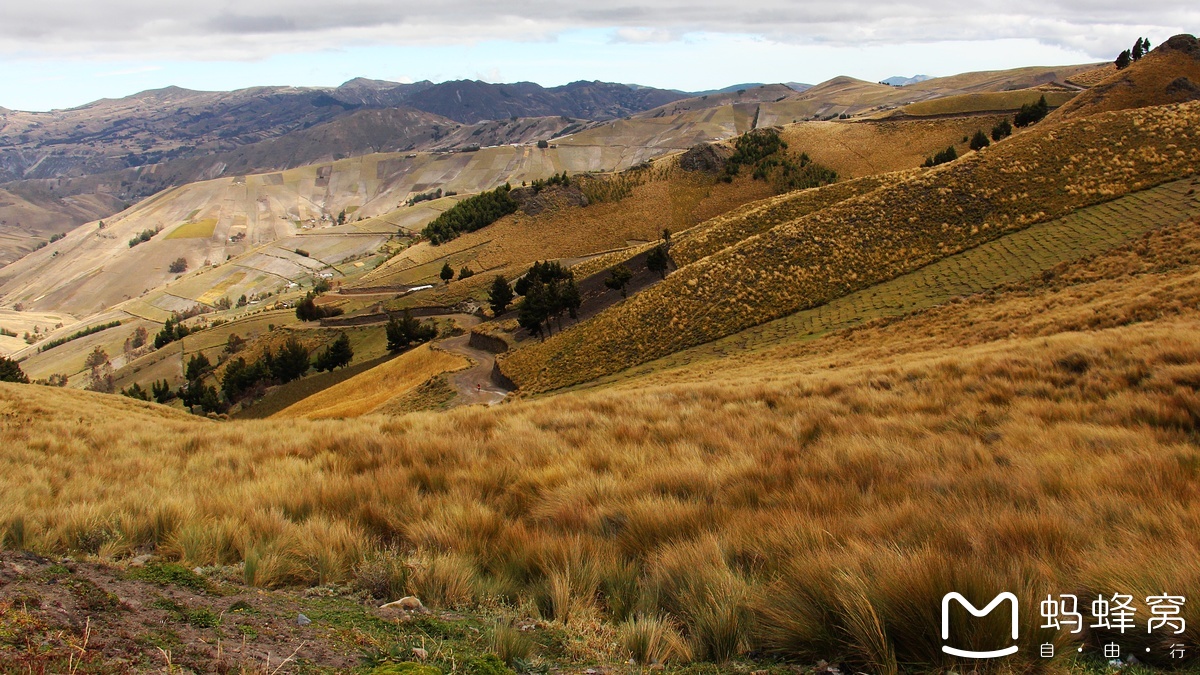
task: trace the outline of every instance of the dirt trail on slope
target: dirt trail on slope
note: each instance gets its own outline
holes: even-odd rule
[[[467,330],[467,334],[450,338],[435,342],[434,346],[445,351],[464,356],[474,364],[470,367],[450,374],[448,381],[459,395],[450,405],[455,406],[477,404],[491,405],[502,401],[510,391],[494,382],[491,378],[495,363],[495,353],[469,346],[470,329],[482,322],[481,318],[472,314],[457,313],[448,315]]]

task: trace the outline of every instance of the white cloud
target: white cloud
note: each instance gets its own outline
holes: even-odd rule
[[[43,0],[33,3],[8,3],[0,20],[0,52],[23,56],[200,60],[256,59],[279,53],[318,51],[365,44],[421,45],[470,43],[485,40],[545,40],[568,29],[615,28],[614,40],[640,43],[670,41],[693,31],[756,35],[779,42],[847,46],[1027,38],[1108,58],[1139,34],[1162,38],[1200,24],[1200,6],[1168,0],[1082,2],[1078,1],[992,0],[970,4],[943,0],[918,4],[861,0],[838,2],[798,2],[794,0],[763,0],[753,5],[717,0],[648,0],[608,3],[574,0],[519,0],[503,3],[455,0],[433,3],[408,0],[261,0],[251,3],[144,0]]]

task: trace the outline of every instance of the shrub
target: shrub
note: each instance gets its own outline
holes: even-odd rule
[[[21,368],[18,362],[7,357],[0,356],[0,381],[5,382],[28,384],[29,380]]]
[[[1014,118],[1013,124],[1018,128],[1029,126],[1038,122],[1045,118],[1049,110],[1047,102],[1043,94],[1037,103],[1031,104],[1024,104]]]
[[[632,273],[630,269],[623,264],[619,264],[610,270],[610,276],[604,280],[606,287],[613,290],[619,290],[622,298],[627,298],[627,284],[632,278]]]
[[[318,371],[331,371],[336,368],[348,366],[353,358],[353,351],[350,345],[349,337],[343,332],[333,343],[318,355],[314,365]]]
[[[1013,129],[1011,124],[1006,118],[993,127],[991,134],[992,141],[998,141],[1011,135]]]
[[[931,167],[957,160],[958,156],[957,152],[953,146],[948,146],[946,149],[936,153],[933,157],[927,158],[924,164],[925,167]]]
[[[977,130],[972,138],[971,138],[969,146],[972,150],[977,151],[989,146],[990,145],[990,141],[987,135],[981,130]]]
[[[422,322],[413,317],[410,311],[406,309],[400,319],[392,315],[385,329],[388,350],[394,352],[403,351],[413,344],[419,344],[431,340],[436,337],[437,333],[436,325],[430,322]]]
[[[168,271],[171,273],[176,274],[184,272],[188,269],[188,265],[187,260],[183,257],[179,257],[168,266]]]
[[[549,145],[548,141],[543,139],[536,142],[539,149],[548,149]]]

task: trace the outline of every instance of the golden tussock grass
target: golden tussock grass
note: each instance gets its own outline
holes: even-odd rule
[[[908,180],[783,223],[679,269],[661,283],[544,342],[534,343],[501,357],[502,370],[524,390],[538,392],[576,384],[832,300],[1037,223],[1062,216],[1076,209],[1193,173],[1200,156],[1200,137],[1193,130],[1200,117],[1200,102],[1102,114],[1056,126],[1041,127]]]
[[[869,671],[890,672],[916,664],[952,668],[936,637],[938,600],[954,589],[977,601],[1014,588],[1027,604],[1050,592],[1154,594],[1200,582],[1200,494],[1200,311],[1186,299],[1180,313],[1090,332],[993,339],[971,346],[920,345],[872,359],[853,335],[833,341],[824,353],[735,361],[680,384],[630,383],[620,388],[445,413],[331,422],[288,420],[217,424],[102,395],[14,385],[0,385],[3,445],[0,498],[5,545],[55,553],[122,555],[152,547],[193,564],[243,563],[246,581],[262,585],[335,582],[358,572],[389,595],[414,591],[434,607],[461,606],[489,598],[532,605],[557,622],[590,626],[599,616],[626,622],[616,631],[623,649],[641,660],[695,658],[719,661],[750,649],[767,649],[798,658],[844,660]],[[1054,294],[1110,278],[1159,279],[1153,258],[1132,253],[1144,262],[1075,268]],[[896,346],[929,327],[932,314],[963,311],[957,305],[869,330]],[[1029,622],[1020,639],[1026,654],[1047,638]],[[960,636],[966,645],[983,638],[977,631]]]
[[[396,398],[407,394],[437,375],[462,369],[471,364],[463,357],[426,345],[419,346],[349,379],[334,385],[302,400],[273,415],[277,418],[293,418],[302,417],[312,419],[347,418],[368,414]]]

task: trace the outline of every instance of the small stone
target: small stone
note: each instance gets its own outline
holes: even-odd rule
[[[428,659],[428,654],[427,650],[415,646],[412,650],[413,656],[422,661]]]
[[[151,554],[142,554],[131,559],[129,563],[130,567],[139,568],[145,567],[153,557]]]
[[[307,617],[302,613],[298,615],[297,620],[297,624],[301,626],[306,626],[311,624],[313,622]]]
[[[201,567],[198,566],[192,569],[193,572],[198,575],[203,575],[203,571]]]

